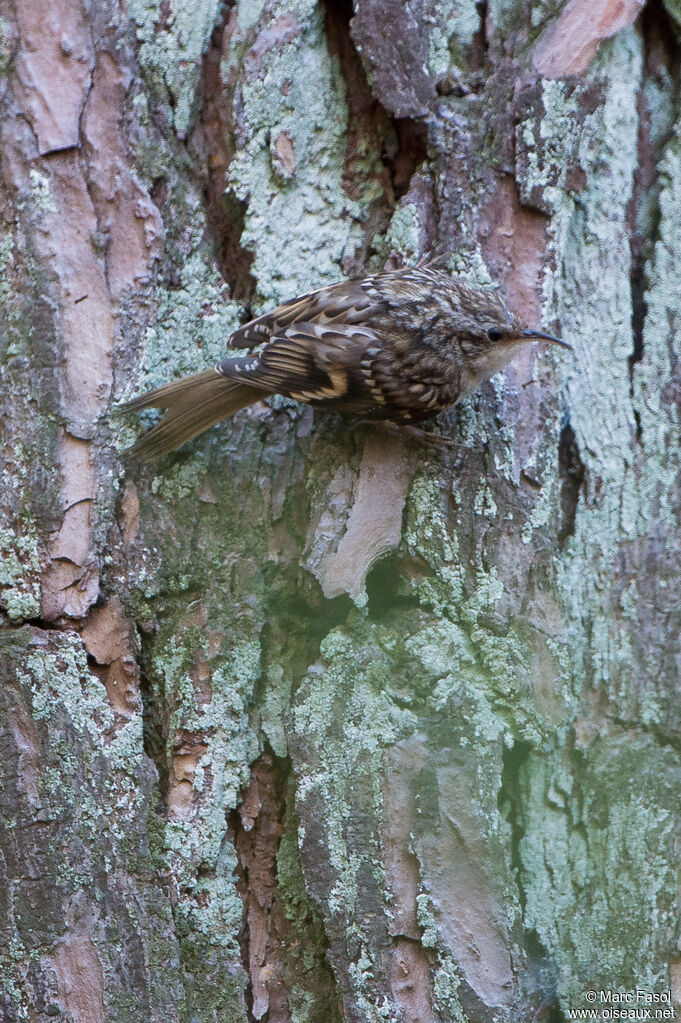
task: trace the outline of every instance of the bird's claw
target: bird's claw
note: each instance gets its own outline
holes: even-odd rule
[[[445,449],[453,449],[456,445],[453,439],[429,432],[411,424],[388,421],[381,421],[361,419],[354,423],[352,429],[367,426],[371,426],[391,436],[407,437],[426,447]]]

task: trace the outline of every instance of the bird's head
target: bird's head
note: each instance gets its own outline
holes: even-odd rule
[[[495,292],[466,290],[460,294],[453,320],[455,324],[455,337],[460,347],[466,372],[470,379],[470,385],[466,390],[472,390],[505,366],[521,347],[529,343],[540,341],[555,344],[571,351],[571,346],[563,340],[536,330],[529,329],[524,321],[510,313],[499,296]]]

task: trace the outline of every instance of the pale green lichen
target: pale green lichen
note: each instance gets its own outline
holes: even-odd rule
[[[627,519],[631,535],[647,535],[653,516],[671,532],[678,522],[678,508],[674,499],[672,483],[681,469],[681,430],[678,406],[664,399],[664,382],[673,378],[675,372],[670,346],[679,339],[680,331],[677,313],[681,266],[675,241],[681,222],[681,174],[679,170],[681,153],[681,124],[677,124],[660,166],[660,233],[648,269],[647,309],[643,337],[645,359],[635,365],[633,380],[633,399],[639,414],[639,422],[649,455],[644,464],[642,472],[629,486],[638,496],[640,506],[639,515],[630,510]]]
[[[285,673],[282,665],[275,664],[269,666],[266,677],[267,683],[266,691],[260,709],[262,729],[274,753],[279,757],[287,756],[287,745],[285,719],[290,703],[292,683],[291,678]]]
[[[371,803],[371,819],[380,820],[382,803],[381,768],[385,749],[414,728],[416,719],[411,712],[396,707],[384,687],[390,680],[390,662],[376,642],[373,630],[357,618],[356,632],[336,629],[321,644],[322,663],[311,669],[293,711],[293,727],[309,749],[317,751],[315,763],[300,764],[298,795],[300,806],[313,798],[315,806],[322,807],[329,864],[335,876],[325,902],[331,916],[341,914],[364,948],[371,946],[369,936],[363,932],[357,902],[359,896],[358,877],[363,858],[348,840],[346,825],[352,814],[353,792],[359,784]],[[367,835],[372,873],[379,869],[379,890],[385,889],[385,879],[380,871],[379,836]],[[354,978],[361,993],[368,982],[366,970],[357,962]],[[367,654],[357,656],[357,641],[367,644]],[[342,722],[338,715],[339,697],[344,703]]]
[[[444,0],[436,6],[435,22],[428,35],[429,49],[427,65],[431,74],[436,77],[442,77],[451,67],[454,62],[467,67],[467,59],[475,34],[480,31],[480,16],[479,9],[474,0]]]
[[[454,961],[451,956],[441,953],[438,957],[437,965],[434,970],[432,984],[434,1009],[440,1014],[441,1018],[449,1023],[468,1023],[458,993],[461,982],[461,978]]]
[[[384,995],[378,1003],[374,994],[375,966],[370,948],[363,945],[356,961],[350,964],[349,971],[354,987],[359,1010],[362,1014],[362,1019],[370,1023],[399,1023],[398,1017],[394,1014],[390,1005]]]
[[[249,726],[245,705],[246,695],[260,675],[260,644],[246,641],[235,645],[220,665],[213,667],[211,674],[211,698],[197,707],[194,683],[188,670],[198,648],[208,643],[189,629],[184,635],[182,646],[171,636],[166,648],[159,649],[154,660],[156,676],[161,679],[165,691],[173,694],[174,709],[168,722],[171,736],[183,729],[199,735],[206,749],[196,764],[192,785],[194,789],[204,795],[191,822],[173,820],[168,823],[167,846],[184,862],[186,869],[191,870],[193,858],[197,855],[211,863],[218,860],[224,837],[225,814],[237,805],[238,794],[248,780],[250,764],[259,751],[258,743]]]
[[[130,0],[129,11],[136,25],[139,42],[139,60],[148,77],[156,76],[173,96],[172,118],[177,133],[185,134],[191,126],[200,76],[200,59],[207,47],[220,10],[220,0],[203,0],[199,3],[190,5],[174,0],[169,5],[163,18],[157,0]]]
[[[36,209],[44,213],[50,213],[52,214],[57,212],[57,206],[51,191],[51,181],[50,176],[35,168],[29,169],[29,179],[31,191],[31,199]]]
[[[491,519],[496,518],[498,510],[491,488],[484,479],[474,497],[474,510],[479,516]]]
[[[14,33],[8,22],[4,17],[0,17],[0,74],[5,74],[9,69],[16,53],[16,41]]]
[[[577,119],[580,98],[562,82],[544,82],[545,115],[536,138],[530,121],[521,129],[529,151],[529,169],[521,184],[521,192],[542,188],[545,201],[552,207],[557,268],[545,276],[546,301],[560,317],[564,335],[575,342],[576,360],[563,362],[570,418],[584,462],[602,482],[604,498],[599,508],[591,507],[585,516],[578,511],[570,555],[558,563],[559,583],[574,630],[568,648],[572,650],[564,669],[575,679],[586,677],[583,622],[586,608],[591,607],[595,616],[602,605],[602,586],[610,576],[621,524],[621,494],[634,491],[625,480],[634,426],[629,394],[628,364],[631,315],[629,268],[620,253],[628,248],[628,206],[636,161],[636,146],[621,146],[622,137],[635,138],[637,121],[636,94],[630,83],[639,81],[641,71],[640,46],[634,33],[626,30],[602,51],[591,73],[604,89],[604,102],[592,113]],[[552,485],[548,479],[526,529],[525,539],[549,517]],[[564,174],[576,162],[585,169],[587,182],[576,201],[564,189]],[[637,514],[630,509],[626,514],[630,522]],[[565,279],[574,282],[569,290],[563,286]],[[588,574],[583,572],[584,563],[591,565]]]
[[[34,932],[31,904],[18,899],[8,924],[11,932],[0,956],[3,988],[21,1008],[18,1018],[28,1018],[31,999],[24,988],[27,963],[38,964],[57,937],[69,903],[89,891],[104,918],[113,901],[123,909],[118,919],[107,918],[106,940],[95,925],[92,936],[104,972],[112,979],[107,988],[107,1002],[112,1005],[118,997],[115,966],[127,960],[126,920],[137,921],[136,940],[144,942],[150,926],[156,929],[157,954],[149,947],[143,967],[150,970],[150,987],[155,987],[153,972],[164,962],[164,993],[157,994],[160,1009],[177,995],[179,987],[172,940],[167,933],[171,907],[163,894],[145,886],[155,863],[149,845],[153,835],[145,827],[150,808],[148,762],[142,747],[141,714],[124,723],[116,720],[101,680],[90,671],[82,642],[78,634],[25,628],[4,633],[2,660],[16,682],[17,721],[21,722],[21,707],[27,712],[16,749],[11,742],[6,752],[19,756],[28,802],[17,808],[19,821],[48,822],[54,839],[47,851],[27,846],[39,867],[32,881],[48,890],[47,908]],[[34,791],[31,780],[34,771],[36,786]],[[62,916],[54,915],[59,905]]]
[[[392,216],[386,237],[387,248],[401,254],[405,262],[415,262],[421,257],[420,246],[420,225],[418,208],[412,203],[402,203],[395,210]]]
[[[238,959],[239,951],[238,936],[243,920],[243,904],[236,890],[237,858],[232,847],[226,845],[224,853],[218,864],[217,876],[203,878],[192,883],[189,891],[182,891],[174,909],[176,924],[183,933],[191,933],[194,940],[201,935],[214,947],[218,947]]]
[[[543,530],[550,524],[555,508],[558,489],[558,480],[554,473],[548,473],[542,476],[543,484],[529,518],[523,525],[521,532],[522,543],[529,544],[532,540],[533,535],[536,530]]]
[[[526,776],[525,830],[519,849],[526,872],[527,907],[526,924],[535,928],[547,948],[556,950],[559,993],[565,1005],[575,1006],[586,985],[594,988],[639,985],[654,990],[667,985],[657,946],[675,925],[672,895],[675,873],[672,858],[659,852],[674,845],[674,820],[669,800],[679,766],[675,756],[659,750],[645,740],[604,743],[597,760],[580,784],[580,811],[572,801],[563,809],[547,805],[545,793],[551,787],[551,766],[535,760],[528,765]],[[656,764],[656,777],[648,770],[641,784],[636,781],[640,764]],[[614,788],[619,776],[628,782]]]
[[[420,630],[406,639],[405,648],[417,658],[425,671],[434,676],[444,678],[463,669],[468,673],[475,667],[476,659],[470,638],[461,628],[452,622],[443,620]]]
[[[14,263],[14,239],[11,232],[0,236],[0,301],[5,309],[7,303],[12,293],[12,285],[11,276]],[[10,313],[9,308],[6,312]]]
[[[341,278],[343,261],[361,247],[369,203],[381,195],[380,185],[369,177],[362,185],[361,167],[356,176],[362,195],[358,201],[348,198],[343,183],[347,119],[343,81],[337,64],[329,55],[324,35],[322,10],[310,0],[296,4],[275,4],[271,16],[296,14],[300,29],[259,56],[259,67],[239,87],[245,136],[228,169],[228,186],[239,199],[248,201],[241,244],[255,252],[252,270],[264,305]],[[295,151],[295,168],[284,183],[273,169],[270,143],[285,132]],[[232,39],[226,66],[235,61],[244,44],[238,32]],[[282,239],[285,239],[285,258],[282,258]]]
[[[41,592],[40,581],[40,564],[35,530],[25,528],[23,535],[17,536],[7,529],[0,528],[0,607],[4,608],[10,620],[15,621],[39,617],[40,611]]]
[[[478,242],[472,235],[469,228],[462,224],[462,249],[449,255],[448,266],[457,277],[470,288],[479,289],[490,288],[493,284],[492,279]]]
[[[579,498],[573,535],[557,565],[557,580],[566,613],[566,633],[548,642],[562,668],[562,693],[573,715],[586,679],[606,696],[622,719],[635,714],[638,722],[660,725],[663,692],[632,685],[634,665],[633,638],[638,618],[634,583],[622,594],[622,620],[614,620],[608,605],[623,536],[643,539],[651,527],[674,529],[675,513],[665,501],[678,474],[678,418],[673,407],[660,408],[661,381],[669,378],[669,310],[678,306],[679,270],[675,254],[681,191],[678,141],[672,137],[663,163],[660,195],[662,236],[649,267],[644,361],[635,364],[632,395],[627,361],[632,351],[628,244],[630,207],[636,163],[637,85],[641,79],[641,43],[629,29],[602,48],[589,76],[603,92],[603,103],[591,114],[569,123],[581,104],[579,92],[568,93],[563,82],[544,82],[545,114],[538,137],[541,142],[522,187],[541,186],[551,208],[557,266],[545,279],[547,302],[559,312],[564,335],[576,344],[577,360],[563,365],[568,384],[566,405],[590,482],[598,480],[599,493]],[[562,782],[558,789],[568,793],[547,803],[563,753],[558,734],[554,751],[545,763],[532,757],[527,768],[520,850],[526,899],[526,920],[555,959],[561,1004],[574,1008],[585,987],[613,987],[630,982],[663,986],[664,954],[660,949],[674,929],[666,907],[672,871],[665,847],[671,840],[672,826],[666,809],[668,796],[647,793],[654,771],[629,771],[624,797],[616,769],[593,777],[595,750],[589,751],[577,794]],[[576,199],[563,192],[561,175],[577,161],[586,173],[586,183]],[[638,410],[646,454],[633,471],[634,407]],[[650,744],[647,755],[659,762],[661,776],[677,770],[676,762]],[[603,762],[617,759],[617,740],[604,738]],[[537,140],[529,123],[522,134],[531,151]],[[594,893],[595,904],[584,897],[587,888]]]
[[[249,766],[258,754],[260,746],[247,718],[246,700],[260,674],[260,649],[257,641],[237,640],[216,664],[212,655],[209,699],[197,704],[195,685],[191,672],[198,653],[211,658],[208,635],[196,627],[182,629],[180,639],[171,633],[165,644],[159,644],[154,659],[156,686],[172,696],[173,710],[169,716],[168,727],[171,742],[167,751],[169,762],[173,757],[172,736],[187,733],[194,735],[204,748],[195,765],[191,781],[195,797],[188,820],[170,814],[164,830],[164,847],[178,885],[178,894],[174,910],[176,925],[183,938],[184,955],[192,956],[202,942],[212,949],[221,949],[238,962],[239,956],[238,934],[242,923],[243,905],[236,889],[237,858],[233,845],[225,841],[226,814],[237,806],[239,794],[249,779]],[[196,879],[198,864],[206,864],[209,868],[204,877]]]
[[[240,3],[237,8],[237,18],[239,27],[242,32],[245,32],[256,24],[264,12],[266,5],[266,0],[250,0],[246,3]]]
[[[420,941],[423,948],[436,948],[438,944],[438,925],[437,914],[433,905],[432,898],[429,893],[422,892],[416,896],[416,912],[417,920],[421,933]]]
[[[226,340],[239,324],[239,306],[227,299],[225,286],[202,245],[204,226],[198,214],[191,228],[196,249],[183,261],[180,273],[180,286],[171,292],[161,294],[158,316],[145,337],[142,360],[143,374],[138,386],[145,389],[165,383],[174,376],[206,367],[224,358]]]
[[[67,712],[71,724],[81,734],[98,739],[102,730],[112,726],[113,714],[101,681],[89,671],[86,654],[80,636],[67,634],[57,653],[31,652],[26,658],[24,679],[32,693],[32,712],[36,720],[48,719],[54,714],[55,698],[59,695],[59,705]]]
[[[403,536],[406,543],[420,554],[439,566],[447,566],[455,560],[459,549],[456,533],[449,533],[445,516],[440,507],[441,498],[437,481],[433,476],[418,474],[411,483],[407,508],[407,519]],[[462,595],[460,587],[453,596],[457,599]]]
[[[436,512],[434,502],[439,502],[435,481],[422,477],[414,481],[408,502],[405,541],[431,564],[432,575],[416,582],[414,587],[423,606],[454,623],[454,627],[447,626],[447,641],[439,628],[439,643],[451,659],[449,670],[444,670],[435,690],[437,706],[441,709],[461,677],[498,701],[497,711],[512,715],[517,728],[529,739],[539,740],[545,726],[540,714],[527,698],[528,682],[531,677],[531,667],[526,643],[514,627],[509,626],[504,635],[497,635],[479,622],[503,597],[504,586],[496,571],[478,566],[475,584],[467,594],[465,583],[465,568],[458,560],[458,539],[455,532],[448,533],[444,517]],[[430,630],[426,630],[425,637],[413,636],[407,645],[413,650],[429,646]],[[455,672],[458,665],[462,676]]]

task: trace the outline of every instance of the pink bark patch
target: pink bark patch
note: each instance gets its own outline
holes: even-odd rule
[[[612,36],[621,29],[633,23],[644,5],[643,0],[601,0],[595,4],[592,0],[569,0],[557,20],[548,27],[537,44],[533,59],[534,67],[543,77],[550,78],[584,74],[592,61],[602,40]]]

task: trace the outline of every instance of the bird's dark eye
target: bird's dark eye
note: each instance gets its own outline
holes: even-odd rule
[[[490,341],[495,342],[499,341],[502,336],[500,329],[492,328],[487,331]]]

